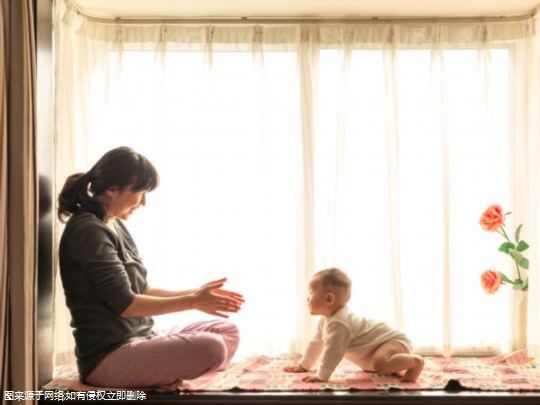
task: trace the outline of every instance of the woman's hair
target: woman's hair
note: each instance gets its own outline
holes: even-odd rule
[[[147,158],[128,147],[119,147],[111,150],[101,157],[88,173],[77,173],[68,177],[58,197],[58,207],[57,214],[61,222],[65,222],[70,216],[82,210],[86,210],[96,215],[101,221],[105,219],[105,210],[99,198],[106,190],[123,190],[130,188],[134,191],[153,191],[159,184],[159,176],[154,166]]]

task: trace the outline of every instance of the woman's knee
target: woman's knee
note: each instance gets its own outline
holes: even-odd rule
[[[205,363],[207,366],[209,371],[217,369],[226,361],[228,353],[228,349],[222,337],[218,335],[210,333],[205,333],[203,332],[197,337],[194,349],[200,362]]]
[[[227,321],[223,321],[225,326],[225,332],[230,335],[233,336],[239,337],[239,329],[236,324]]]
[[[233,337],[239,337],[239,330],[235,323],[225,320],[214,320],[207,323],[207,327],[204,330],[219,334],[226,335]]]
[[[213,333],[222,338],[227,348],[228,353],[233,355],[239,345],[240,337],[240,333],[238,327],[233,323],[228,321],[222,320],[214,320],[209,322],[207,326],[206,331]]]
[[[229,322],[225,322],[225,325],[222,332],[223,336],[228,339],[228,343],[233,344],[235,349],[238,346],[240,338],[240,332],[238,327],[233,323]]]

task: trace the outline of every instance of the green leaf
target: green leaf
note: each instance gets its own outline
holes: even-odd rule
[[[527,279],[524,281],[520,279],[516,279],[513,288],[514,290],[523,291],[528,289],[528,279]]]
[[[529,262],[527,258],[523,257],[522,256],[518,263],[519,266],[524,269],[528,270],[529,268]]]
[[[529,246],[525,241],[521,240],[518,244],[516,248],[516,249],[518,252],[522,252],[529,248]]]
[[[519,264],[523,257],[517,250],[511,248],[510,250],[509,248],[509,253],[516,262],[517,263]]]
[[[501,272],[498,272],[501,277],[502,281],[510,284],[514,284],[514,282],[512,281],[506,276]]]
[[[509,242],[505,242],[499,247],[499,251],[504,253],[509,254],[509,250],[511,249],[515,249],[515,245],[513,243]]]
[[[519,239],[520,235],[521,229],[523,225],[522,223],[521,226],[520,224],[516,230],[515,234],[515,238],[516,242],[518,242],[521,240]]]

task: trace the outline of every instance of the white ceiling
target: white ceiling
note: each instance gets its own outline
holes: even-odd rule
[[[84,14],[95,17],[108,18],[122,17],[127,18],[236,18],[240,17],[261,18],[369,18],[373,17],[386,18],[431,18],[496,17],[510,17],[530,14],[539,4],[540,0],[69,0]]]

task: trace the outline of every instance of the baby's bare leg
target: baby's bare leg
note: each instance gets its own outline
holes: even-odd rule
[[[403,345],[396,341],[389,341],[380,345],[374,352],[372,360],[373,367],[376,372],[383,374],[390,374],[405,370],[406,370],[403,380],[409,382],[416,381],[424,368],[424,361],[421,356],[412,354],[411,355]]]

